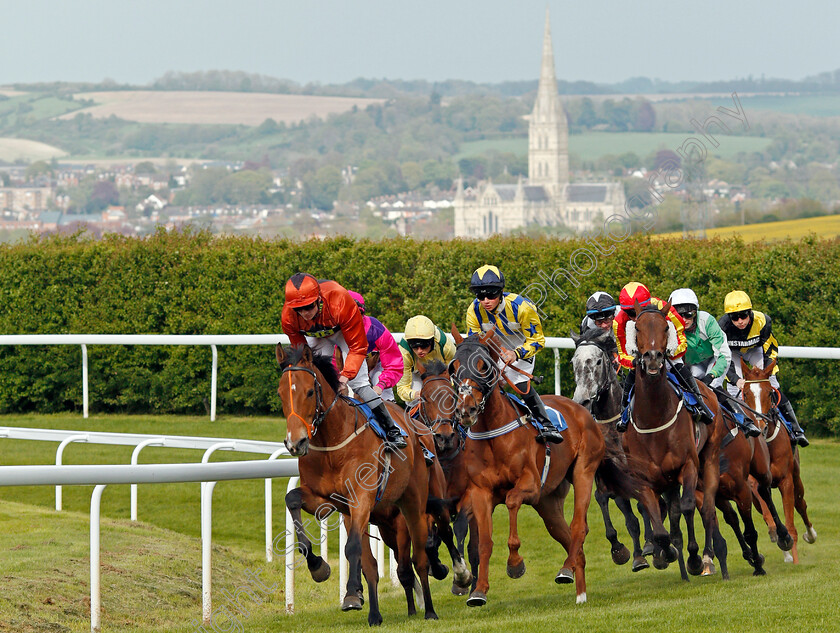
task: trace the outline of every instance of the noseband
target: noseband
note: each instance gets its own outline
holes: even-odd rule
[[[492,367],[493,379],[485,383],[476,377],[468,376],[464,379],[473,381],[482,395],[481,399],[477,404],[477,416],[483,412],[486,405],[486,399],[493,387],[498,381],[498,369],[495,365],[486,349],[483,345],[477,344],[473,346],[490,369]],[[462,384],[458,377],[458,371],[452,377],[452,381],[459,396],[464,397],[472,394],[473,389],[470,385]],[[460,417],[456,406],[456,422],[460,424]],[[464,369],[464,364],[462,361],[459,370]]]
[[[294,366],[289,366],[283,370],[283,374],[293,371],[301,371],[307,373],[313,377],[315,397],[316,402],[315,413],[312,419],[309,423],[301,416],[292,410],[292,414],[301,419],[305,427],[310,438],[316,434],[318,428],[335,404],[338,399],[338,392],[336,391],[334,398],[328,407],[324,408],[323,401],[322,388],[317,375],[314,371],[306,367]],[[290,385],[293,384],[290,376]],[[290,400],[292,400],[291,393]]]
[[[421,421],[432,431],[441,424],[448,423],[455,428],[456,424],[451,417],[449,418],[438,417],[433,420],[431,420],[426,411],[425,402],[426,404],[426,398],[420,397],[419,413]],[[442,376],[433,376],[425,380],[423,385],[436,381],[441,381],[450,384],[450,378]]]

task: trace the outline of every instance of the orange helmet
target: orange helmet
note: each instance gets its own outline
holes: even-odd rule
[[[651,300],[651,295],[647,287],[643,284],[636,282],[629,282],[621,291],[619,299],[620,307],[624,310],[634,309],[636,300],[643,307],[650,304]]]
[[[310,274],[297,272],[287,282],[285,288],[285,304],[292,308],[298,308],[309,305],[317,301],[320,296],[320,287],[316,278]]]

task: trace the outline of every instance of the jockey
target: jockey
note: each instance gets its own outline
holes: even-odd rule
[[[282,311],[282,328],[293,346],[309,345],[314,352],[332,357],[335,347],[339,347],[344,355],[344,367],[339,376],[340,385],[352,388],[357,397],[370,406],[376,418],[385,430],[387,448],[406,448],[407,444],[376,391],[370,385],[365,359],[368,347],[362,315],[348,291],[336,282],[327,280],[320,282],[312,275],[298,272],[289,279],[285,288],[285,301]]]
[[[669,301],[684,321],[687,344],[687,349],[684,360],[694,376],[700,379],[715,390],[720,404],[733,412],[734,418],[746,436],[757,437],[761,432],[750,419],[746,418],[734,404],[717,390],[722,386],[731,361],[731,355],[726,337],[715,318],[707,312],[699,310],[699,301],[694,291],[688,288],[681,288],[673,292],[669,297]]]
[[[652,297],[647,287],[639,282],[630,282],[623,287],[619,299],[620,310],[614,322],[613,327],[618,346],[620,364],[629,370],[624,382],[622,404],[624,408],[621,419],[616,423],[616,429],[620,432],[625,432],[629,421],[629,398],[630,390],[635,381],[635,358],[626,351],[626,331],[628,322],[636,320],[635,306],[637,302],[643,308],[650,305],[660,308],[666,303],[656,297]],[[675,328],[678,345],[669,357],[673,367],[683,380],[685,385],[697,397],[701,420],[708,425],[714,421],[714,415],[708,408],[705,403],[690,369],[682,361],[687,345],[682,318],[677,313],[672,305],[668,314],[668,318]]]
[[[404,338],[399,344],[399,350],[402,356],[403,368],[402,376],[396,387],[398,395],[404,402],[408,403],[419,398],[422,385],[419,373],[414,369],[418,360],[425,364],[436,360],[447,365],[454,359],[456,348],[453,338],[438,327],[427,317],[423,315],[417,315],[407,321],[404,330]]]
[[[504,276],[496,266],[484,265],[473,273],[470,286],[476,297],[466,311],[467,336],[494,329],[504,345],[499,354],[500,369],[504,366],[504,374],[519,393],[539,429],[538,442],[562,443],[563,437],[550,421],[540,396],[532,386],[528,377],[520,373],[517,369],[533,374],[536,353],[546,345],[541,323],[534,304],[526,298],[516,294],[503,291],[505,284]]]
[[[354,299],[362,315],[368,343],[368,359],[374,354],[378,354],[376,365],[368,372],[374,390],[383,400],[394,401],[393,388],[402,376],[404,368],[403,359],[398,345],[392,334],[378,319],[366,315],[365,302],[363,296],[353,291],[348,291],[349,295]]]
[[[613,330],[613,323],[618,307],[613,297],[608,293],[601,291],[597,291],[588,298],[586,304],[586,315],[580,323],[580,334],[583,335],[587,332],[594,329]],[[614,338],[612,336],[609,340],[609,349],[606,350],[613,359],[613,365],[616,372],[619,370],[618,353]]]
[[[771,320],[769,316],[752,308],[751,300],[745,292],[737,290],[726,295],[724,302],[725,313],[719,320],[719,325],[726,335],[731,352],[732,358],[726,377],[729,384],[729,392],[736,396],[745,386],[740,363],[741,358],[751,365],[763,369],[766,363],[777,358],[778,344],[772,332]],[[803,447],[809,446],[809,442],[799,424],[789,399],[780,390],[777,376],[778,366],[776,366],[770,379],[771,385],[780,392],[779,410],[792,427],[794,442]]]

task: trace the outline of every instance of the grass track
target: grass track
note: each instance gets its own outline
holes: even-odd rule
[[[781,552],[767,540],[765,529],[759,528],[768,576],[754,578],[727,527],[723,529],[729,545],[731,582],[723,583],[719,577],[681,582],[675,565],[665,571],[646,570],[636,575],[611,563],[596,504],[590,508],[587,560],[588,604],[576,607],[572,587],[554,585],[553,578],[566,553],[549,538],[534,511],[527,507],[519,516],[527,574],[517,582],[505,577],[507,514],[503,506],[496,510],[489,604],[482,609],[469,609],[449,592],[449,580],[432,584],[439,623],[407,618],[401,590],[382,584],[382,612],[389,631],[567,631],[592,633],[653,630],[665,627],[682,632],[739,632],[840,631],[834,612],[840,584],[840,512],[835,493],[840,457],[840,443],[819,439],[801,453],[809,511],[820,537],[814,546],[801,543],[799,567],[783,564]],[[128,486],[108,488],[103,498],[103,514],[111,519],[103,525],[103,631],[195,631],[200,607],[200,546],[198,542],[198,485],[172,484],[140,488],[140,526],[128,524]],[[0,548],[5,590],[0,600],[0,631],[90,630],[85,601],[88,594],[87,538],[90,487],[64,487],[64,513],[52,512],[53,489],[45,487],[0,489],[0,524],[4,537]],[[282,566],[263,562],[262,482],[220,482],[214,495],[214,605],[222,605],[221,590],[233,591],[244,584],[246,572],[257,571],[269,583],[282,583]],[[342,614],[337,607],[337,571],[331,579],[317,586],[304,574],[297,576],[297,615],[284,616],[281,590],[262,604],[242,601],[250,615],[236,614],[234,623],[220,618],[216,630],[336,632],[366,630],[366,611]],[[205,418],[138,416],[95,416],[85,423],[79,415],[32,416],[0,416],[0,425],[273,439],[283,436],[282,422],[267,418],[224,418],[212,424]],[[55,443],[1,440],[0,463],[53,463]],[[65,463],[127,463],[130,450],[76,444],[67,449]],[[142,462],[178,459],[198,461],[200,452],[148,448]],[[275,533],[282,532],[282,497],[286,482],[275,482]],[[234,457],[216,453],[214,461]]]

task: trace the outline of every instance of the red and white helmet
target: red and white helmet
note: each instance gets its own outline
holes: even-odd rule
[[[285,304],[292,308],[300,308],[311,304],[317,301],[320,296],[320,287],[316,278],[310,274],[300,272],[293,275],[287,282],[285,288]]]
[[[651,301],[651,294],[647,287],[643,284],[636,282],[630,282],[623,287],[620,294],[619,301],[621,309],[626,310],[634,309],[636,301],[642,307],[649,305]]]

